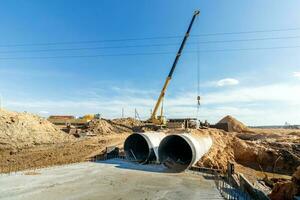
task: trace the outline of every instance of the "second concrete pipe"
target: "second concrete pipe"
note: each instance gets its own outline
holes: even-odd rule
[[[187,133],[183,133],[181,134],[175,134],[166,136],[160,143],[158,151],[159,159],[160,162],[170,169],[180,172],[190,167],[200,160],[204,154],[208,152],[212,144],[212,140],[210,136],[204,136],[195,134]]]
[[[174,171],[182,171],[188,168],[196,163],[204,154],[208,152],[212,144],[212,140],[210,136],[202,136],[190,133],[172,134],[166,136],[164,133],[158,132],[147,132],[143,133],[135,133],[131,135],[125,140],[124,147],[125,155],[128,160],[135,161],[141,163],[146,163],[149,161],[159,161],[167,167]]]

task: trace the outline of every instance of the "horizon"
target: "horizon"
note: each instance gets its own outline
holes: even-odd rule
[[[35,0],[23,1],[12,0],[3,2],[1,6],[3,10],[0,14],[1,35],[0,40],[0,104],[4,109],[22,112],[25,111],[45,117],[52,115],[69,115],[80,116],[99,113],[105,118],[120,118],[124,109],[124,117],[134,117],[135,108],[142,119],[150,118],[150,111],[154,106],[194,11],[199,9],[201,13],[195,23],[166,94],[164,102],[165,115],[169,118],[197,117],[202,121],[207,120],[211,123],[215,123],[225,116],[230,115],[250,126],[266,126],[283,125],[287,122],[292,125],[300,125],[300,59],[299,55],[300,43],[299,1],[279,1],[275,4],[270,0],[265,1],[203,2],[190,1],[180,2],[155,0],[150,2],[136,0],[129,3],[117,0],[118,6],[110,1],[89,1],[89,4],[83,4],[79,1],[61,1],[57,0],[41,2]],[[201,95],[201,105],[197,114],[197,95]]]

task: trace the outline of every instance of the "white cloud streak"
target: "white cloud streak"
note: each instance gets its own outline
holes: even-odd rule
[[[40,114],[44,114],[45,115],[50,113],[47,111],[39,111]]]
[[[239,84],[239,80],[231,78],[224,78],[226,79],[222,79],[216,82],[216,86],[220,87],[229,86],[237,85]]]
[[[202,87],[221,87],[232,86],[239,85],[239,80],[232,78],[223,78],[225,79],[221,79],[216,81],[212,81],[206,82],[201,84]]]
[[[203,93],[202,96],[200,115],[203,119],[208,119],[212,122],[215,122],[225,115],[230,114],[235,116],[249,124],[282,124],[285,120],[294,123],[300,123],[300,114],[299,110],[300,106],[300,85],[283,83],[278,84],[250,87],[240,87],[224,89],[219,91]],[[38,113],[43,109],[52,114],[67,114],[80,115],[88,113],[100,113],[105,117],[120,117],[122,108],[124,108],[126,116],[134,116],[134,110],[136,107],[141,117],[145,119],[150,116],[150,109],[152,109],[156,101],[155,96],[150,97],[146,95],[140,95],[140,92],[135,89],[133,93],[121,92],[121,95],[117,95],[113,98],[103,97],[102,99],[100,94],[98,99],[92,98],[88,98],[80,100],[42,101],[44,100],[36,101],[7,101],[6,107],[21,111],[26,111]],[[186,92],[172,97],[166,97],[164,104],[167,117],[196,117],[196,98],[197,94],[194,92]]]
[[[293,75],[295,77],[300,78],[300,72],[294,72]]]

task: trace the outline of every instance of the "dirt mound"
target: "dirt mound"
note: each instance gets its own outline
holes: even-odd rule
[[[143,125],[143,123],[139,120],[137,120],[133,118],[127,117],[129,118],[121,118],[113,119],[112,122],[118,125],[126,127],[131,129],[135,127]]]
[[[88,130],[87,128],[86,132],[91,132],[98,135],[104,135],[118,133],[132,133],[135,127],[140,126],[142,123],[139,121],[132,118],[120,118],[118,119],[111,120],[103,119],[97,119],[90,121],[88,125]]]
[[[226,171],[228,161],[234,162],[242,165],[248,167],[255,169],[259,171],[262,169],[265,171],[291,175],[298,165],[300,165],[300,160],[299,156],[300,148],[299,144],[295,143],[277,142],[269,142],[262,140],[248,141],[250,140],[243,140],[235,135],[239,135],[226,132],[222,130],[209,128],[211,129],[197,130],[193,131],[197,134],[209,134],[213,139],[213,144],[211,148],[208,153],[203,156],[201,160],[196,164],[199,166],[220,169],[224,172]],[[248,134],[247,132],[242,134]]]
[[[300,165],[294,173],[291,180],[283,181],[285,182],[280,182],[276,183],[273,189],[271,194],[268,196],[273,200],[281,200],[283,199],[290,200],[294,199],[295,196],[299,196],[300,194]]]
[[[37,168],[53,166],[79,162],[84,162],[88,160],[92,157],[100,154],[104,151],[107,146],[117,146],[121,147],[125,139],[129,135],[123,134],[113,135],[108,135],[96,137],[87,138],[65,143],[57,144],[44,145],[36,146],[32,148],[21,149],[17,151],[15,151],[12,155],[11,151],[0,151],[0,173],[6,173],[28,169],[32,169],[33,170]]]
[[[241,122],[236,119],[233,117],[229,115],[226,116],[217,123],[216,125],[221,125],[226,124],[228,128],[228,131],[235,132],[248,132],[251,130],[248,127]]]
[[[1,109],[0,112],[0,150],[9,149],[17,149],[36,146],[35,145],[60,143],[74,140],[72,136],[67,135],[61,131],[54,125],[48,121],[38,116],[32,114],[24,113],[12,112]]]
[[[95,134],[105,135],[114,133],[115,132],[115,128],[113,127],[109,121],[110,120],[100,119],[96,119],[94,120],[93,120],[88,123],[88,127],[87,131],[89,131]]]
[[[213,144],[211,148],[208,153],[203,156],[201,160],[197,163],[198,166],[211,168],[218,169],[222,170],[224,173],[226,169],[228,160],[229,161],[234,161],[234,152],[232,147],[233,135],[229,134],[228,134],[224,131],[217,129],[203,129],[199,130],[196,130],[195,133],[200,134],[209,135],[211,136],[213,140]]]

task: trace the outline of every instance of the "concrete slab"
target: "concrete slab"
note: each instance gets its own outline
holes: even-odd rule
[[[94,163],[90,162],[67,165],[36,170],[35,173],[28,173],[28,171],[11,174],[0,175],[0,199],[19,200],[51,200],[49,199],[62,200],[84,199],[97,200],[102,199],[109,200],[133,200],[137,199],[150,200],[158,199],[162,200],[203,199],[222,199],[212,180],[206,179],[202,176],[186,172],[182,173],[166,173],[164,166],[146,165],[140,165],[120,160],[115,159],[102,162]]]

